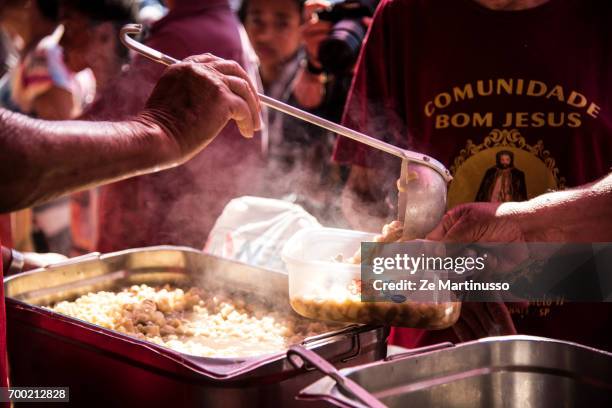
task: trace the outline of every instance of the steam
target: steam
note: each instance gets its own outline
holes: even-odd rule
[[[341,194],[347,169],[333,163],[331,159],[335,136],[328,132],[294,118],[276,112],[270,127],[270,141],[269,152],[266,163],[265,181],[258,195],[263,197],[281,199],[301,205],[304,209],[314,216],[325,226],[346,228],[348,224],[342,214],[341,207]]]
[[[338,156],[341,161],[351,162],[355,159],[369,169],[367,173],[360,176],[356,183],[362,186],[367,186],[367,193],[351,193],[344,195],[346,211],[355,213],[350,217],[353,227],[365,231],[380,232],[382,226],[391,221],[397,219],[397,204],[398,194],[396,182],[400,175],[401,161],[394,156],[348,139],[341,136]],[[389,143],[406,149],[411,145],[412,136],[405,119],[400,116],[394,107],[367,94],[368,86],[361,86],[357,83],[347,101],[344,113],[344,124],[348,127]]]
[[[230,123],[208,147],[186,164],[170,170],[121,181],[101,188],[100,203],[98,250],[106,252],[145,246],[166,244],[190,246],[196,248],[202,248],[215,221],[229,201],[237,196],[257,193],[264,167],[259,140],[248,140],[243,138],[234,124]],[[156,82],[163,70],[163,66],[138,58],[129,71],[123,73],[87,112],[85,118],[92,120],[121,120],[128,119],[141,111]]]
[[[175,169],[127,180],[103,187],[101,193],[98,250],[105,252],[145,246],[167,244],[202,248],[212,227],[226,205],[231,199],[245,195],[284,199],[301,205],[325,226],[344,228],[351,228],[342,211],[342,191],[346,174],[331,159],[335,136],[293,118],[282,117],[282,137],[271,137],[268,156],[262,157],[260,140],[246,140],[239,133],[234,124],[229,124],[211,144],[188,163]],[[119,120],[128,118],[141,110],[163,68],[153,63],[139,59],[99,100],[86,115],[91,120]],[[370,198],[375,205],[370,208],[366,207],[367,217],[380,219],[380,205],[396,201],[395,181],[399,174],[399,163],[389,155],[375,153],[382,176],[377,194]],[[382,106],[372,112],[349,111],[349,126],[366,130],[370,134],[391,142],[395,134],[390,134],[390,129],[404,129],[388,121],[388,111]],[[395,215],[389,211],[388,218]]]

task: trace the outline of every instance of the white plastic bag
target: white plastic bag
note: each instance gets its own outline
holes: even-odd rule
[[[208,237],[204,251],[211,254],[274,270],[285,271],[285,266],[280,256],[285,243],[298,231],[306,227],[321,226],[317,220],[300,206],[286,201],[248,196],[233,199],[229,202],[216,222]]]

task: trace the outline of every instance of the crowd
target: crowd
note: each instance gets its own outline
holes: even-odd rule
[[[0,218],[5,270],[17,263],[33,266],[49,261],[28,253],[20,263],[7,248],[72,255],[98,250],[103,252],[160,244],[201,247],[224,206],[235,196],[252,195],[296,201],[326,225],[377,231],[394,217],[399,163],[389,156],[284,115],[256,107],[254,87],[272,97],[399,146],[429,154],[448,166],[453,176],[448,195],[449,212],[427,239],[467,242],[563,241],[612,242],[612,81],[611,3],[594,0],[349,0],[332,5],[322,0],[244,0],[238,4],[224,0],[87,0],[5,0],[0,2],[2,77],[0,85],[2,211],[21,210]],[[510,305],[502,304],[465,305],[459,322],[452,329],[437,331],[394,329],[390,340],[410,348],[442,340],[461,341],[493,334],[525,333],[561,338],[612,351],[608,330],[612,317],[609,304]],[[129,22],[142,22],[146,28],[142,42],[177,59],[203,54],[190,63],[200,68],[164,67],[127,52],[118,39],[118,29]],[[64,124],[63,119],[94,121]],[[22,211],[33,207],[33,217]]]

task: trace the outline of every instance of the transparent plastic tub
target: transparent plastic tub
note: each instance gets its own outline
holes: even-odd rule
[[[302,316],[318,320],[387,325],[429,329],[441,329],[452,326],[459,318],[461,303],[456,301],[420,302],[408,300],[402,303],[390,302],[361,302],[361,267],[359,263],[353,264],[337,260],[348,260],[359,250],[361,242],[374,242],[376,235],[371,233],[329,228],[307,228],[298,232],[288,241],[283,249],[282,256],[289,274],[289,295],[292,308]]]

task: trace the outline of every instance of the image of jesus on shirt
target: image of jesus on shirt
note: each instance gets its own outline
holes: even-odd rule
[[[487,170],[481,182],[475,201],[480,202],[496,202],[523,201],[527,200],[527,192],[524,172],[514,167],[514,155],[511,151],[503,150],[496,153],[496,165]]]

